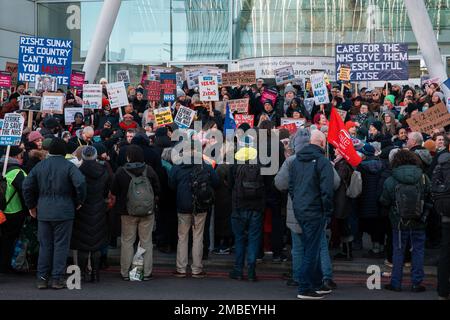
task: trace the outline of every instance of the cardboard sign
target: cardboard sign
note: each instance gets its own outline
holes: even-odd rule
[[[189,108],[182,106],[181,106],[177,113],[175,118],[174,121],[178,126],[181,129],[185,129],[189,128],[193,120],[196,113],[195,111]]]
[[[160,74],[165,73],[172,73],[173,69],[168,67],[154,66],[150,66],[149,69],[150,73],[149,78],[149,80],[160,80]]]
[[[82,104],[83,108],[96,109],[101,109],[102,107],[102,96],[103,98],[102,89],[102,85],[100,84],[85,84],[82,86],[83,90],[83,102]]]
[[[4,118],[2,126],[0,132],[0,145],[5,146],[19,146],[21,141],[24,124],[25,120],[20,114],[16,113],[7,113]]]
[[[252,129],[254,126],[254,115],[239,114],[235,114],[234,117],[235,122],[236,124],[236,128],[239,128],[240,125],[244,123],[248,123]]]
[[[121,71],[117,71],[116,75],[117,79],[117,82],[123,81],[126,84],[130,84],[130,79],[129,70],[119,70]]]
[[[70,83],[70,87],[78,90],[82,90],[83,88],[85,76],[85,72],[82,71],[72,70]]]
[[[12,85],[16,85],[17,84],[18,76],[18,64],[16,63],[10,62],[6,62],[5,72],[6,71],[11,73],[11,77]]]
[[[35,78],[35,91],[38,92],[52,92],[56,91],[57,85],[57,81],[56,77],[54,77],[47,75],[36,75]]]
[[[177,93],[176,78],[176,74],[174,73],[161,73],[160,76],[161,94],[164,102],[174,102],[176,98]]]
[[[41,109],[41,99],[43,99],[39,96],[35,96],[21,95],[19,98],[19,108],[20,110],[33,111],[40,111]]]
[[[261,95],[261,102],[263,105],[266,100],[271,100],[274,106],[275,106],[277,99],[278,93],[269,89],[265,88]]]
[[[186,79],[188,87],[191,90],[199,86],[199,82],[198,77],[203,74],[201,70],[194,70],[192,71],[187,71],[186,74]],[[223,82],[223,79],[222,80]]]
[[[207,75],[209,76],[200,76],[199,79],[199,87],[200,101],[219,101],[219,93],[218,89],[217,76],[213,76]]]
[[[107,91],[111,108],[117,108],[128,105],[129,104],[124,82],[122,80],[121,82],[117,82],[108,84],[106,86]]]
[[[35,82],[35,75],[47,74],[56,77],[58,85],[69,85],[71,75],[72,53],[73,41],[71,40],[44,38],[28,36],[20,36],[19,50],[18,69],[19,81],[30,82]]]
[[[289,66],[274,70],[276,84],[279,85],[280,85],[291,82],[293,81],[295,77],[294,70],[292,66]]]
[[[315,73],[311,75],[311,82],[314,98],[315,104],[317,105],[324,104],[328,104],[329,102],[328,91],[324,77],[325,74],[322,72],[318,73]]]
[[[298,128],[304,125],[306,120],[307,119],[298,119],[283,117],[280,122],[280,123],[282,126],[285,125],[293,124]]]
[[[248,86],[252,85],[256,83],[256,74],[255,70],[249,70],[251,71],[247,71],[227,72],[222,74],[222,81],[221,85],[224,86]]]
[[[450,124],[450,114],[446,107],[443,103],[439,103],[422,113],[417,114],[411,118],[407,119],[407,122],[413,131],[416,131],[430,135],[432,135],[434,129],[440,129]]]
[[[41,112],[59,114],[63,114],[64,97],[64,93],[56,93],[44,92],[42,97],[41,104]]]
[[[247,98],[243,99],[235,99],[227,101],[231,112],[234,113],[234,112],[239,113],[247,114],[248,113],[249,103],[249,99]]]
[[[345,81],[350,81],[351,75],[351,68],[349,65],[345,65],[341,64],[339,68],[338,80]]]
[[[152,80],[146,80],[144,83],[144,89],[146,92],[146,96],[148,101],[155,102],[159,102],[161,98],[161,86],[160,81]]]
[[[373,81],[404,80],[408,80],[408,43],[357,43],[353,44],[336,44],[335,51],[336,71],[341,64],[348,64],[351,69],[351,81]]]
[[[294,123],[290,123],[288,124],[282,125],[277,128],[280,129],[286,129],[288,130],[290,135],[292,135],[296,133],[298,129],[298,128]]]
[[[64,108],[64,113],[65,125],[69,125],[73,123],[71,122],[74,122],[74,117],[76,113],[79,113],[84,114],[83,108],[79,108]]]
[[[12,84],[12,82],[11,73],[6,71],[0,71],[0,89],[3,89],[8,90],[11,88]]]
[[[347,115],[347,111],[338,109],[337,107],[336,109],[337,113],[339,114],[343,122],[345,123],[345,120]]]
[[[169,107],[166,107],[162,108],[158,108],[153,111],[155,118],[155,120],[158,126],[162,126],[173,123],[172,113],[171,112],[171,108]]]

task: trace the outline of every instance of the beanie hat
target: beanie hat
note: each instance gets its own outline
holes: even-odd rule
[[[11,146],[10,149],[9,155],[10,157],[14,157],[18,155],[23,152],[23,149],[18,146]]]
[[[109,100],[107,98],[103,97],[102,100],[102,107],[108,106],[109,104]]]
[[[66,144],[64,140],[60,138],[53,138],[51,142],[49,148],[49,153],[52,155],[60,155],[65,156],[67,152]]]
[[[441,102],[445,101],[445,98],[443,93],[438,91],[437,91],[433,93],[433,96],[438,96],[440,98]]]
[[[293,149],[296,153],[303,149],[304,147],[310,143],[310,141],[311,135],[309,130],[305,128],[299,128],[296,133],[295,135],[291,140],[291,149]]]
[[[92,160],[96,160],[97,158],[97,151],[95,147],[91,146],[85,146],[82,151],[82,159],[87,161]]]
[[[363,147],[359,151],[365,155],[368,156],[373,156],[375,153],[375,148],[371,145],[369,143],[365,143]]]
[[[94,143],[93,146],[96,150],[97,151],[97,155],[101,155],[105,153],[107,153],[107,149],[103,143],[97,142],[99,143]]]
[[[166,127],[161,127],[156,130],[155,135],[157,137],[167,136],[168,130]]]
[[[264,105],[266,104],[270,104],[273,108],[273,104],[272,100],[268,99],[264,101]]]
[[[379,131],[381,131],[382,127],[382,123],[380,121],[376,120],[371,123],[369,124],[378,130]]]
[[[28,141],[31,142],[33,142],[39,139],[44,139],[40,132],[36,131],[32,131],[29,135],[28,137]]]
[[[430,140],[425,141],[423,145],[430,153],[434,153],[436,150],[436,145],[435,141],[432,140],[432,139],[428,139]]]
[[[351,121],[347,121],[346,123],[345,121],[345,127],[348,132],[349,130],[349,129],[356,126],[355,122]]]
[[[294,95],[296,94],[296,90],[295,89],[292,85],[288,84],[285,89],[284,92],[284,94],[286,94],[290,92],[294,93]]]
[[[53,140],[53,138],[48,137],[50,138],[45,138],[43,141],[42,145],[43,149],[48,151],[50,147],[51,143]]]
[[[135,90],[136,94],[139,93],[144,94],[144,90],[142,88],[138,88]]]
[[[385,97],[385,101],[386,100],[390,101],[393,106],[395,103],[395,96],[393,95],[388,95]]]
[[[59,126],[59,123],[57,119],[53,117],[47,117],[44,121],[44,127],[48,129],[53,129]]]

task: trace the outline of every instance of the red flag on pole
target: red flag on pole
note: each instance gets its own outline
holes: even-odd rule
[[[346,161],[353,166],[357,167],[362,160],[354,148],[352,140],[349,134],[344,125],[343,121],[340,116],[337,112],[334,106],[331,110],[330,120],[329,123],[328,142],[332,144],[336,149],[338,149]]]

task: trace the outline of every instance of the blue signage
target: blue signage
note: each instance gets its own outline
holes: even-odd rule
[[[29,82],[35,82],[35,75],[50,75],[56,77],[58,85],[70,85],[72,57],[73,41],[69,40],[45,38],[25,36],[21,36],[19,46],[18,73],[18,81]]]
[[[351,69],[350,81],[373,81],[404,80],[408,80],[408,45],[405,43],[363,43],[359,44],[336,44],[335,50],[336,68],[337,74],[341,64],[350,65]]]

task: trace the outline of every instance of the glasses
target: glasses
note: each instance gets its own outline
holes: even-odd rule
[[[375,96],[379,96],[379,94],[377,93],[375,93],[371,95]]]

